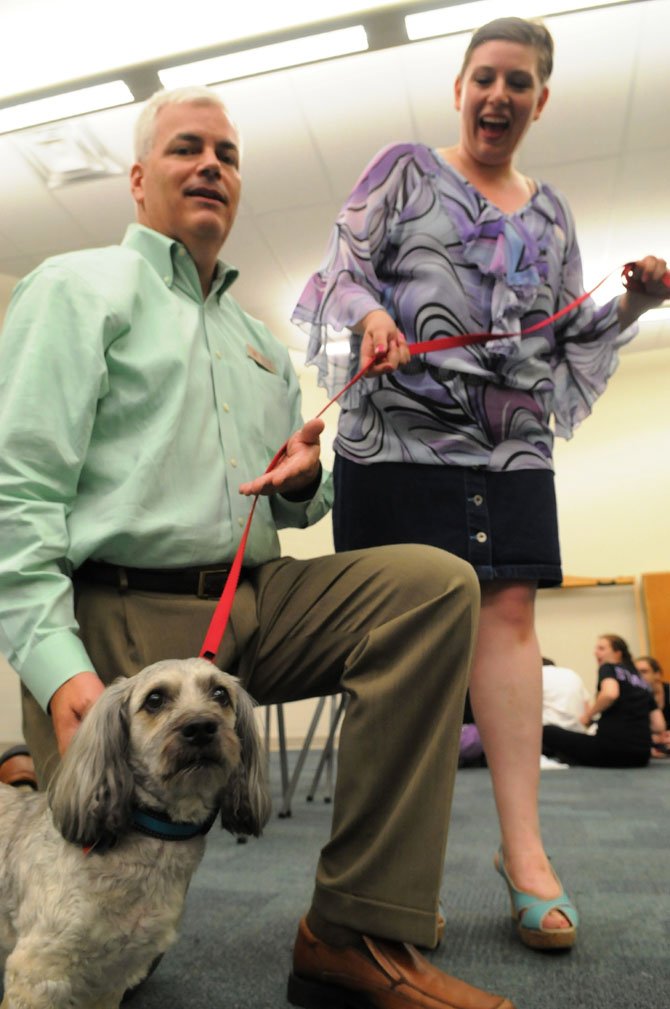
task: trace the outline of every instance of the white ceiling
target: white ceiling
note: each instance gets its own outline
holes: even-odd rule
[[[462,34],[232,82],[218,88],[239,126],[244,140],[242,209],[223,256],[242,270],[234,292],[247,310],[264,320],[281,340],[297,350],[305,347],[302,333],[288,322],[291,310],[308,276],[318,267],[335,214],[365,164],[380,147],[394,140],[413,140],[439,146],[455,142],[458,120],[453,109],[452,84],[467,40]],[[646,0],[546,19],[556,43],[556,64],[548,107],[526,139],[520,163],[526,172],[554,183],[568,196],[576,216],[587,285],[594,285],[605,274],[648,252],[670,258],[670,129],[667,45],[670,37],[670,0]],[[119,241],[133,213],[125,174],[50,189],[23,155],[15,134],[0,137],[0,273],[21,277],[50,254]],[[81,121],[126,168],[131,164],[131,128],[139,107],[135,105],[83,117]],[[670,345],[670,321],[647,326],[632,347],[640,350]],[[614,278],[597,297],[603,300],[622,288]]]

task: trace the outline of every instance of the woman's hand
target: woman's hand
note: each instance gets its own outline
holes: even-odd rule
[[[622,329],[630,325],[638,319],[644,312],[657,307],[665,300],[670,298],[670,279],[666,260],[651,255],[639,260],[634,263],[635,273],[632,279],[634,289],[627,289],[620,299],[618,310],[619,321]]]
[[[369,376],[381,375],[394,371],[398,366],[409,363],[410,355],[405,338],[387,312],[381,309],[372,311],[364,317],[356,328],[356,332],[363,332],[360,355],[360,368],[364,367],[372,361],[376,362],[366,371]]]

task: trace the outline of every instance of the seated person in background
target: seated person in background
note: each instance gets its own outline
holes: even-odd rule
[[[553,725],[575,732],[584,733],[588,730],[581,720],[585,713],[590,695],[581,677],[571,668],[556,666],[552,659],[542,657],[543,698],[542,725]]]
[[[459,757],[458,764],[459,768],[466,767],[486,767],[487,763],[480,734],[476,724],[468,690],[466,694],[465,703],[459,748]]]
[[[663,715],[666,725],[666,731],[662,733],[652,732],[652,757],[666,757],[670,751],[670,684],[663,680],[663,671],[659,662],[651,656],[641,656],[635,659],[635,666],[651,690],[657,705]]]
[[[0,783],[13,786],[34,789],[38,788],[34,765],[29,751],[25,744],[20,744],[11,747],[0,754]]]
[[[641,767],[649,763],[651,748],[651,732],[665,732],[665,722],[645,682],[636,670],[626,642],[616,635],[607,634],[597,638],[595,656],[599,664],[597,697],[582,716],[582,724],[589,726],[596,716],[600,716],[596,734],[592,736],[564,729],[556,725],[546,725],[543,729],[542,751],[545,755],[570,764],[607,767]]]

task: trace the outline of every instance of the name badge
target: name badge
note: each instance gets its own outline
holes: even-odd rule
[[[269,358],[262,354],[259,350],[249,343],[246,344],[246,355],[256,362],[260,367],[269,372],[275,374],[277,373],[277,369],[274,363]]]

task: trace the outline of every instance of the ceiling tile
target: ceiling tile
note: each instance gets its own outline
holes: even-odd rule
[[[455,36],[427,40],[402,47],[397,52],[397,60],[403,71],[410,99],[412,119],[415,125],[417,139],[431,146],[447,147],[457,143],[459,132],[458,115],[454,108],[454,82],[460,68],[467,42],[467,36],[460,34]]]
[[[633,80],[636,53],[634,41],[637,37],[641,14],[637,3],[604,9],[588,11],[546,19],[555,41],[554,71],[549,84],[550,97],[539,121],[533,124],[524,142],[524,155],[532,161],[555,164],[577,160],[598,157],[619,153],[624,139],[628,99]]]
[[[404,72],[395,49],[350,56],[338,61],[303,67],[292,71],[294,99],[303,111],[332,187],[330,195],[340,203],[350,191],[370,158],[382,147],[394,141],[415,139],[414,130]]]
[[[657,0],[656,3],[641,4],[639,37],[637,47],[633,95],[630,102],[625,144],[629,150],[657,149],[670,146],[670,117],[667,110],[669,76],[668,71],[668,39],[670,35],[670,0]],[[667,172],[667,160],[663,163]]]
[[[3,194],[0,212],[3,233],[22,254],[44,253],[55,245],[62,251],[80,248],[90,243],[90,238],[63,208],[57,202],[43,181],[17,148],[10,137],[1,137],[0,142],[0,190]],[[5,250],[0,250],[1,259]]]
[[[261,215],[257,217],[256,224],[263,235],[276,260],[282,263],[290,283],[301,291],[309,276],[318,268],[324,257],[329,238],[339,207],[334,202],[322,205],[282,212]]]
[[[248,206],[256,213],[321,202],[331,198],[330,188],[311,136],[297,103],[289,80],[290,70],[231,83],[215,88],[226,103],[234,120],[239,127],[243,143],[242,156],[243,191]]]
[[[53,198],[76,222],[85,234],[87,246],[105,245],[120,242],[129,223],[135,219],[134,204],[129,192],[129,181],[125,175],[71,183],[71,184],[53,191]]]

